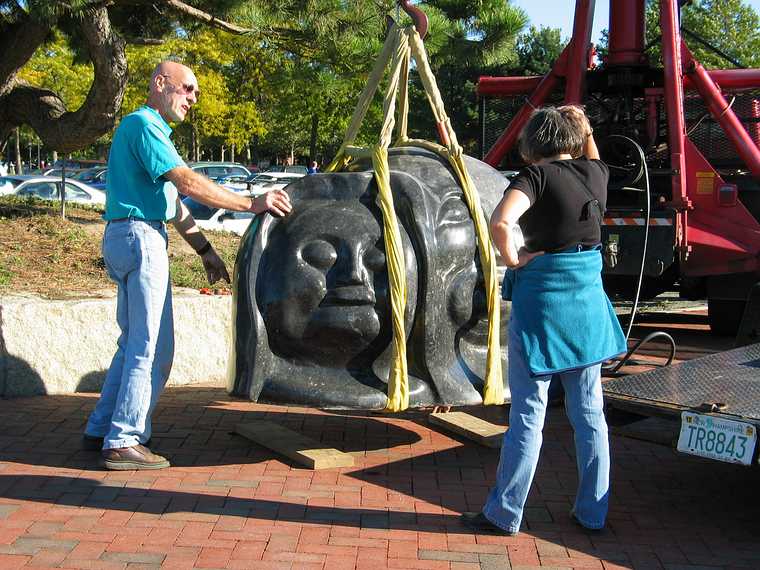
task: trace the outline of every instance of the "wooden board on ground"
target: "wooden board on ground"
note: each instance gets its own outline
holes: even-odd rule
[[[289,458],[307,467],[315,470],[340,467],[350,467],[354,465],[354,458],[350,455],[333,448],[325,448],[318,442],[308,437],[270,421],[264,420],[257,420],[253,422],[236,424],[235,432],[263,446]]]
[[[494,424],[482,419],[463,412],[437,412],[429,414],[429,421],[434,424],[456,433],[487,447],[498,448],[501,446],[502,439],[507,427]]]

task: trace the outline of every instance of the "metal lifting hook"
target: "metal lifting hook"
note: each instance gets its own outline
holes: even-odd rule
[[[410,0],[398,0],[398,5],[410,16],[421,39],[424,39],[427,33],[428,27],[428,19],[425,13],[420,9],[411,4]]]

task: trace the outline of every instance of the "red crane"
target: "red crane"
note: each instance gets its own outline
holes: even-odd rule
[[[640,269],[642,235],[646,224],[641,193],[631,192],[631,186],[641,186],[642,168],[637,152],[618,135],[624,135],[644,149],[654,207],[649,222],[650,244],[645,263],[644,293],[653,296],[677,283],[683,297],[708,298],[711,325],[716,332],[736,332],[750,292],[760,280],[760,73],[760,69],[705,70],[686,45],[682,36],[688,35],[711,47],[680,24],[681,0],[659,0],[662,66],[651,63],[645,43],[645,0],[610,0],[609,52],[600,66],[594,67],[591,34],[595,0],[576,0],[572,38],[548,74],[534,77],[480,77],[478,88],[485,118],[497,114],[507,127],[485,154],[485,161],[496,167],[517,168],[521,164],[514,151],[517,137],[534,108],[547,104],[580,103],[585,105],[605,159],[617,175],[612,177],[603,234],[605,253],[605,283],[612,292],[630,291]]]

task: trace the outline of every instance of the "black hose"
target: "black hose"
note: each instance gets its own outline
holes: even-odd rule
[[[646,206],[646,214],[644,219],[645,227],[640,270],[636,290],[627,328],[625,335],[626,343],[628,342],[638,307],[646,261],[651,212],[651,206],[650,183],[647,163],[642,147],[634,140],[623,135],[614,134],[607,138],[619,138],[631,144],[638,151],[643,169],[645,186]],[[661,331],[657,331],[650,334],[640,340],[618,361],[613,364],[603,365],[602,372],[608,375],[615,375],[620,368],[630,359],[641,346],[657,337],[665,337],[671,345],[671,352],[667,362],[661,366],[668,366],[675,356],[676,346],[674,339],[668,334]]]
[[[670,343],[670,353],[666,362],[660,366],[667,366],[671,364],[675,356],[676,350],[676,345],[672,336],[662,331],[656,331],[649,334],[645,337],[637,342],[616,364],[612,365],[603,366],[604,373],[609,376],[617,375],[617,371],[628,362],[635,352],[643,345],[658,337],[664,337]],[[633,362],[631,363],[638,364],[637,362]]]

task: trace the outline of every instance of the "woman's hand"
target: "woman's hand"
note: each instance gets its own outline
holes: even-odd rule
[[[582,134],[586,137],[590,136],[593,131],[588,118],[582,107],[575,105],[567,105],[560,108],[563,113],[568,117],[582,130]]]
[[[507,266],[515,270],[523,267],[532,261],[534,258],[544,254],[544,251],[532,252],[528,251],[524,247],[519,250],[517,264]]]
[[[519,256],[514,243],[513,226],[517,224],[521,215],[530,208],[530,198],[519,189],[507,190],[504,196],[495,209],[491,217],[490,224],[491,236],[495,247],[508,267],[515,267],[519,265]]]

